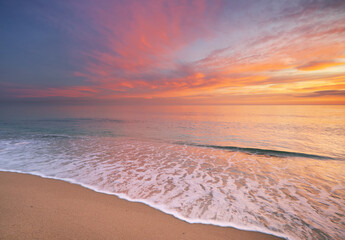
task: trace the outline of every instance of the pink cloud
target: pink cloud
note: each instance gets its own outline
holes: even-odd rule
[[[250,9],[243,8],[241,13],[235,11],[241,3],[237,1],[178,0],[174,1],[162,1],[150,0],[144,1],[126,0],[128,1],[73,2],[66,5],[75,18],[68,20],[63,19],[61,25],[66,26],[71,35],[82,42],[87,43],[87,47],[78,49],[75,53],[81,59],[79,68],[71,74],[84,82],[84,86],[78,82],[77,86],[33,89],[32,87],[12,90],[20,97],[64,96],[70,97],[117,98],[131,97],[136,98],[214,96],[213,91],[231,87],[259,86],[265,84],[275,84],[283,82],[301,82],[319,77],[303,75],[291,75],[291,71],[304,70],[325,66],[345,56],[345,26],[345,15],[335,8],[303,5],[300,1],[296,8],[280,3],[272,4],[273,12],[269,11],[270,7],[253,0],[249,5]],[[201,51],[205,55],[194,60],[185,60],[184,50]],[[319,59],[328,59],[326,64]]]

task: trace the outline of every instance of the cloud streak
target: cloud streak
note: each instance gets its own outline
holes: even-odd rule
[[[310,71],[321,70],[327,68],[341,65],[345,65],[345,62],[326,61],[325,61],[312,61],[314,62],[310,62],[296,68],[299,70],[308,71]]]
[[[345,103],[344,94],[330,94],[344,91],[345,37],[345,3],[341,1],[296,1],[292,3],[281,1],[210,1],[206,0],[184,1],[156,1],[152,0],[142,1],[113,1],[103,0],[96,3],[89,0],[83,1],[55,2],[50,6],[43,2],[35,6],[33,13],[38,13],[38,21],[48,21],[52,28],[60,29],[70,40],[70,45],[65,45],[66,55],[70,59],[69,76],[74,82],[59,84],[58,80],[44,85],[31,84],[23,78],[21,86],[11,86],[6,79],[0,79],[8,91],[9,96],[20,98],[65,97],[71,98],[108,99],[164,99],[179,103],[198,99],[212,103],[228,103],[257,101],[249,95],[254,95],[266,103],[275,102],[279,96],[290,102],[301,101],[300,95],[316,98],[318,102],[329,101],[328,96],[334,96],[334,103]],[[314,91],[307,86],[322,89],[326,86],[326,90]]]

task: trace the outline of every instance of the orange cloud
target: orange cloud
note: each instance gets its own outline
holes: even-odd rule
[[[232,10],[240,5],[237,1],[178,0],[174,1],[111,1],[101,4],[90,2],[83,4],[74,3],[71,12],[88,27],[77,25],[74,18],[63,24],[72,29],[71,34],[78,40],[87,42],[87,47],[79,49],[78,56],[81,60],[77,68],[70,74],[77,79],[76,86],[64,87],[12,88],[13,93],[18,97],[46,97],[53,96],[104,99],[131,98],[187,100],[195,101],[202,99],[211,103],[230,103],[243,101],[243,103],[276,103],[317,102],[330,101],[341,102],[344,97],[342,93],[345,82],[345,70],[340,69],[336,72],[319,71],[327,68],[345,65],[341,58],[345,57],[345,14],[334,8],[325,8],[312,7],[298,3],[298,8],[290,10],[290,14],[283,11],[287,9],[283,3],[277,3],[278,14],[264,8],[261,14],[254,8],[249,9],[245,19],[243,13]],[[256,0],[249,6],[259,6]]]
[[[327,68],[341,65],[345,65],[345,62],[326,61],[312,61],[314,62],[310,62],[301,66],[297,67],[298,70],[308,71],[312,71],[321,70]]]
[[[322,62],[313,60],[322,58],[335,59],[345,53],[345,44],[342,40],[344,29],[342,22],[345,18],[329,20],[325,24],[321,19],[329,17],[320,15],[316,17],[312,15],[301,24],[297,24],[295,19],[287,19],[287,24],[291,24],[292,28],[283,29],[276,33],[268,32],[256,39],[246,39],[238,46],[229,46],[217,49],[199,61],[188,63],[180,68],[175,65],[174,52],[190,45],[197,38],[204,38],[215,33],[209,30],[202,20],[193,22],[193,19],[204,19],[215,20],[216,7],[207,14],[208,6],[205,1],[198,1],[190,5],[180,6],[174,3],[164,4],[148,1],[145,10],[139,2],[132,2],[121,10],[120,16],[124,18],[120,25],[115,22],[114,15],[103,9],[93,16],[96,23],[105,27],[101,33],[104,37],[101,43],[108,51],[95,51],[90,53],[90,57],[96,60],[90,62],[86,69],[89,74],[89,78],[96,84],[101,91],[107,90],[109,94],[102,94],[106,98],[116,98],[121,97],[132,98],[183,98],[202,95],[212,96],[216,99],[215,93],[232,98],[229,94],[244,96],[249,93],[259,96],[279,94],[289,94],[295,92],[309,93],[298,86],[292,84],[313,79],[318,80],[317,76],[298,74],[293,69],[309,71],[340,65],[334,60]],[[316,22],[320,22],[318,30],[313,27]],[[273,23],[267,23],[269,27]],[[270,97],[265,98],[267,102]]]

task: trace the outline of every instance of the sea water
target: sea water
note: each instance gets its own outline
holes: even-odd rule
[[[127,200],[142,202],[191,223],[205,223],[263,232],[291,239],[345,239],[345,106],[174,106],[80,106],[29,104],[1,104],[0,109],[0,170],[22,172],[69,181],[100,192],[116,195]]]

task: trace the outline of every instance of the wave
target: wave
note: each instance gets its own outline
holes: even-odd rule
[[[157,141],[122,138],[86,138],[82,137],[69,141],[35,141],[31,144],[16,144],[19,140],[10,144],[0,152],[0,169],[14,170],[52,177],[78,184],[93,190],[118,196],[133,201],[143,202],[164,212],[191,223],[198,222],[223,226],[231,226],[244,229],[289,236],[289,239],[312,239],[333,234],[337,236],[342,234],[340,223],[330,221],[322,222],[323,219],[340,218],[337,209],[342,209],[341,182],[329,182],[323,176],[336,178],[343,163],[336,161],[312,161],[312,165],[304,158],[295,158],[291,161],[284,162],[284,166],[274,164],[279,158],[251,157],[228,150],[167,143],[163,141]],[[319,202],[325,203],[318,213],[313,212]],[[325,187],[319,188],[314,186],[321,181]],[[328,210],[329,203],[337,207]],[[311,201],[304,206],[305,199]],[[316,173],[309,176],[310,170]],[[300,211],[307,213],[301,216]]]
[[[195,218],[197,219],[192,219],[185,217],[177,212],[169,210],[165,205],[159,204],[154,204],[147,200],[141,199],[132,198],[125,194],[102,190],[96,186],[88,184],[85,184],[72,178],[63,178],[51,176],[36,171],[34,172],[0,168],[0,172],[6,172],[24,174],[36,176],[43,178],[56,180],[61,181],[80,186],[98,193],[114,196],[127,201],[137,203],[141,203],[164,213],[191,224],[200,224],[217,226],[224,227],[230,227],[241,230],[245,231],[258,232],[270,235],[279,237],[283,239],[290,240],[289,236],[283,233],[270,230],[259,227],[253,227],[255,226],[248,227],[244,225],[238,224],[232,224],[227,222],[212,220],[206,220]]]
[[[212,145],[202,144],[197,144],[181,142],[177,142],[177,144],[183,144],[193,146],[210,148],[227,150],[232,151],[236,151],[248,153],[252,154],[269,156],[286,157],[300,157],[316,159],[323,160],[335,160],[337,159],[327,156],[297,152],[293,152],[276,150],[269,149],[253,148],[249,148],[233,146]]]

